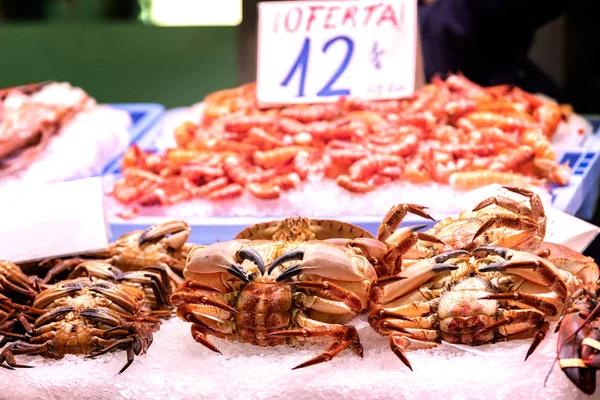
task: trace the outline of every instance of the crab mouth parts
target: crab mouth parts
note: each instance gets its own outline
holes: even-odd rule
[[[244,248],[237,253],[237,258],[243,261],[246,260],[250,261],[256,265],[260,273],[260,276],[269,276],[276,268],[289,261],[301,261],[304,257],[304,250],[295,250],[287,252],[276,259],[272,262],[268,269],[265,268],[264,262],[260,254],[255,250],[251,248]],[[228,267],[228,272],[246,283],[250,282],[250,278],[239,263],[233,263]],[[302,270],[299,264],[296,264],[287,269],[276,278],[276,282],[282,282],[287,280],[302,273]]]

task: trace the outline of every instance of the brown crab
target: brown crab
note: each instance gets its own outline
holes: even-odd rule
[[[192,323],[191,332],[195,340],[215,352],[220,352],[206,336],[211,335],[229,340],[249,343],[260,346],[270,346],[318,341],[328,337],[333,340],[325,352],[295,367],[300,368],[328,361],[348,347],[362,357],[362,347],[355,327],[343,325],[367,308],[368,293],[376,275],[374,268],[365,257],[350,249],[321,241],[281,241],[240,239],[195,248],[190,252],[184,273],[186,280],[170,298],[177,309],[177,314],[184,320]]]
[[[390,347],[406,366],[412,368],[404,352],[408,349],[437,347],[442,340],[452,343],[475,345],[515,339],[534,338],[525,358],[530,355],[545,336],[548,329],[548,318],[558,318],[566,298],[583,286],[581,280],[567,271],[558,268],[548,261],[533,254],[499,247],[484,246],[474,249],[472,254],[464,250],[453,250],[419,262],[407,268],[399,275],[380,280],[373,286],[369,316],[370,323],[376,331],[390,337]]]
[[[173,221],[152,226],[143,231],[139,230],[131,232],[120,237],[110,245],[107,251],[98,253],[90,254],[72,259],[62,260],[46,260],[54,263],[53,267],[49,270],[44,279],[44,283],[48,283],[65,271],[73,268],[73,266],[90,259],[100,259],[115,266],[123,271],[134,271],[157,267],[164,268],[173,282],[177,285],[183,282],[182,274],[188,252],[194,246],[186,243],[190,233],[189,225],[183,221]]]
[[[158,327],[159,321],[153,318],[144,316],[140,314],[144,300],[144,292],[139,289],[106,281],[94,281],[84,278],[61,282],[37,295],[33,306],[25,312],[36,317],[32,331],[29,335],[21,335],[16,342],[9,345],[0,353],[0,366],[10,369],[30,366],[17,363],[14,356],[23,354],[40,355],[50,358],[61,358],[66,354],[86,354],[89,359],[116,349],[125,349],[127,353],[127,362],[119,373],[123,372],[133,361],[135,355],[144,354],[152,342],[152,334]]]
[[[531,251],[535,250],[544,239],[546,230],[546,217],[542,201],[537,194],[529,190],[517,187],[505,186],[506,191],[519,195],[511,198],[500,195],[483,200],[471,211],[462,212],[457,219],[449,217],[437,223],[425,233],[440,240],[443,244],[432,242],[420,241],[413,247],[405,252],[403,257],[406,266],[423,259],[428,258],[447,251],[462,249],[469,251],[479,246],[491,245],[511,248],[516,250]],[[392,242],[398,241],[398,234],[394,233],[388,240]],[[525,197],[526,202],[515,200],[519,196]]]

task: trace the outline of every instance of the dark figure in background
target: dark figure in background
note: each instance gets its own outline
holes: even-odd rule
[[[527,58],[536,30],[559,16],[566,11],[568,1],[550,0],[432,0],[419,2],[419,18],[426,78],[429,81],[433,75],[461,72],[467,77],[480,85],[489,86],[504,84],[514,84],[529,92],[542,92],[562,102],[566,101],[556,84]]]
[[[52,8],[59,6],[58,1],[63,2],[73,10],[80,9],[86,15],[86,6],[90,6],[89,0],[0,0],[0,21],[16,22],[27,21],[45,21],[51,19],[64,19],[72,22],[73,16],[68,14],[56,15],[52,12]],[[108,20],[118,20],[135,21],[140,12],[139,0],[102,0],[103,12],[99,17]],[[91,8],[95,8],[93,4]]]

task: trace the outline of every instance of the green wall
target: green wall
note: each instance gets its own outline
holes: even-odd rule
[[[237,39],[235,27],[156,27],[133,23],[69,24],[37,24],[0,25],[0,87],[4,87],[44,80],[68,81],[84,89],[102,103],[147,102],[159,102],[168,108],[189,105],[200,100],[209,92],[237,85]]]

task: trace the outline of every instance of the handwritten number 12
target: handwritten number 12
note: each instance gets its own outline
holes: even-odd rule
[[[322,49],[322,53],[326,53],[330,46],[339,41],[345,42],[347,47],[346,54],[341,64],[331,78],[322,89],[317,92],[317,97],[340,96],[350,95],[350,90],[346,88],[342,89],[333,89],[332,87],[347,67],[353,54],[354,47],[354,43],[348,36],[336,36],[325,43]],[[300,74],[299,85],[297,97],[304,97],[305,93],[305,85],[309,59],[310,44],[311,44],[310,38],[305,38],[302,48],[296,60],[285,78],[281,83],[283,87],[287,86],[298,70]]]

